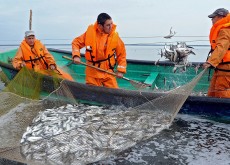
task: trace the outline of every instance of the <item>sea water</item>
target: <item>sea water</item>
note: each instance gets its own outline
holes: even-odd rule
[[[160,49],[164,49],[164,45],[168,45],[172,44],[176,46],[177,42],[185,42],[188,46],[193,47],[193,51],[197,55],[190,54],[188,57],[188,61],[191,62],[205,62],[207,58],[208,54],[210,50],[210,46],[206,38],[201,37],[189,39],[185,37],[178,37],[170,39],[171,40],[164,39],[161,37],[153,38],[155,37],[145,38],[124,38],[126,37],[122,38],[125,44],[126,49],[127,59],[146,60],[152,61],[156,61],[158,60],[162,61],[166,60],[165,58],[160,56]],[[42,43],[44,43],[45,44],[47,48],[52,48],[64,50],[71,51],[71,44],[72,40],[69,39],[63,40],[54,39],[52,40],[41,39]],[[18,48],[20,41],[8,41],[8,42],[0,40],[0,52],[5,52],[5,51]],[[81,49],[81,52],[84,53],[85,49]]]
[[[160,133],[148,140],[140,143],[126,151],[125,151],[114,157],[94,164],[95,165],[103,164],[126,165],[191,165],[195,165],[199,164],[206,165],[230,165],[230,124],[220,123],[205,119],[197,116],[185,115],[178,114],[171,126],[169,128],[162,131]]]
[[[161,57],[160,54],[160,50],[163,49],[164,49],[164,45],[144,45],[142,44],[132,45],[127,44],[126,47],[126,49],[127,59],[144,60],[151,61],[155,61],[159,60],[162,61],[169,60],[164,57]],[[195,48],[192,50],[194,51],[196,55],[190,54],[188,57],[188,61],[191,62],[205,62],[207,58],[210,48],[208,45],[194,45],[191,47]],[[67,45],[60,46],[62,45],[55,46],[49,45],[48,48],[55,48],[64,50],[71,51],[71,47]],[[84,53],[84,49],[80,51],[83,53]]]

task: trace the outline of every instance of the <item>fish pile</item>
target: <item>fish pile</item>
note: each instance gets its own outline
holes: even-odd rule
[[[36,162],[40,164],[67,165],[84,164],[96,162],[104,159],[131,147],[141,140],[145,140],[151,137],[163,129],[168,127],[170,122],[171,116],[161,111],[154,111],[127,109],[123,107],[107,106],[93,106],[81,104],[75,105],[66,104],[68,105],[52,109],[47,109],[39,113],[37,117],[33,119],[32,124],[27,129],[22,137],[20,150],[21,154],[27,161]]]
[[[189,54],[194,54],[195,56],[195,53],[193,51],[193,47],[189,46],[187,46],[185,42],[177,42],[177,44],[175,45],[171,44],[169,45],[165,44],[164,49],[161,49],[160,52],[161,57],[165,57],[165,58],[170,60],[168,61],[171,61],[177,64],[181,64],[186,65],[188,64],[188,60],[187,59]]]

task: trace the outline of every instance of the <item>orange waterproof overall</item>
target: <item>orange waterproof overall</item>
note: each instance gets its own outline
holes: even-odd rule
[[[117,71],[122,73],[126,73],[126,52],[124,44],[115,30],[117,25],[113,25],[112,33],[108,34],[103,33],[98,27],[97,23],[93,24],[95,25],[90,25],[85,33],[78,37],[73,40],[72,45],[72,49],[73,49],[72,53],[73,57],[76,56],[80,57],[80,48],[86,47],[85,57],[87,61],[86,63],[100,68],[110,72],[114,72],[114,68],[117,62]],[[98,70],[90,67],[86,67],[85,74],[86,72],[86,84],[109,87],[112,88],[118,88],[116,77],[107,73]]]
[[[215,66],[215,71],[212,78],[208,92],[208,96],[214,97],[225,98],[230,98],[230,14],[224,18],[216,22],[212,27],[210,31],[210,41],[212,52],[210,57],[208,58],[207,62],[211,64],[214,68]]]
[[[43,74],[50,75],[51,72],[49,72],[49,67],[51,64],[55,65],[56,69],[59,71],[57,75],[57,76],[61,78],[71,80],[72,82],[73,78],[71,76],[60,69],[56,67],[55,61],[53,57],[48,51],[44,45],[38,40],[35,40],[34,47],[32,48],[27,44],[25,40],[23,40],[12,62],[12,65],[17,69],[21,69],[21,65],[23,61],[26,63],[26,67],[30,69],[32,69],[36,72],[42,73]]]

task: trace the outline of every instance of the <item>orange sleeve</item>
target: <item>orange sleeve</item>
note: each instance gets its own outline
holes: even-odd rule
[[[50,66],[52,64],[56,66],[55,60],[53,56],[52,56],[44,45],[43,46],[44,53],[45,59],[46,63],[47,61],[48,66]]]
[[[228,29],[221,29],[216,40],[216,47],[207,61],[209,63],[214,67],[218,66],[219,64],[220,63],[221,63],[224,56],[228,50],[230,43],[230,30]]]
[[[72,42],[72,57],[76,56],[80,57],[80,49],[84,47],[85,47],[85,39],[86,33],[85,33],[80,36],[75,38]]]
[[[120,39],[120,38],[119,36],[118,43],[116,50],[117,62],[118,63],[117,67],[117,71],[124,73],[126,73],[127,62],[126,61],[126,51],[124,42]]]
[[[19,47],[14,58],[13,57],[12,63],[13,67],[17,69],[21,69],[21,65],[23,60],[23,55],[21,47]]]

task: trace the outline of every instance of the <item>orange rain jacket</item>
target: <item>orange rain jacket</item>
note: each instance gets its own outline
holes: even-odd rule
[[[211,64],[215,68],[215,72],[212,78],[208,92],[208,96],[224,98],[230,98],[230,15],[229,13],[226,17],[216,22],[212,27],[210,31],[210,37],[209,35],[212,52],[211,55],[208,59],[207,62]]]
[[[49,72],[47,72],[48,69],[51,64],[55,65],[55,66],[60,73],[60,78],[68,79],[69,80],[73,80],[73,78],[68,74],[58,68],[57,67],[55,61],[53,57],[48,51],[44,45],[38,40],[35,39],[34,47],[32,48],[27,44],[25,40],[23,40],[14,58],[13,57],[12,65],[17,69],[21,69],[21,65],[23,61],[26,63],[26,67],[30,69],[33,69],[34,71],[49,75]]]
[[[87,64],[96,66],[102,69],[112,72],[116,64],[117,64],[117,71],[122,73],[126,73],[126,53],[125,46],[123,42],[116,31],[116,26],[117,25],[113,24],[112,32],[110,34],[106,34],[101,31],[98,27],[97,21],[94,25],[90,25],[85,33],[80,36],[75,38],[72,43],[72,57],[76,56],[80,57],[80,49],[86,46],[85,57],[87,61]],[[101,79],[106,80],[109,76],[109,79],[115,79],[112,81],[116,81],[115,77],[108,74],[89,67],[86,67],[86,80],[91,81],[90,78],[98,79],[96,80]],[[90,84],[99,85],[92,82],[86,82],[86,83]],[[111,87],[116,87],[111,84],[112,85],[106,85],[104,86]]]

